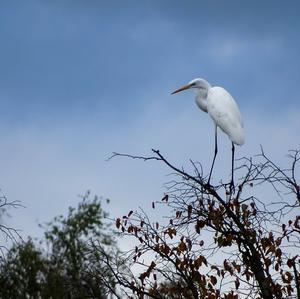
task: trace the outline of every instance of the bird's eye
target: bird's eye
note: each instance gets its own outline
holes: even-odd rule
[[[196,86],[196,82],[194,82],[190,85],[192,86]]]

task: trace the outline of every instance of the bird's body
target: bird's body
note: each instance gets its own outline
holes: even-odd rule
[[[188,84],[176,90],[172,94],[188,89],[193,89],[195,96],[195,100],[197,105],[202,111],[207,112],[214,122],[215,124],[215,154],[209,178],[209,181],[217,152],[217,127],[219,127],[229,138],[232,142],[232,166],[233,168],[234,150],[234,144],[243,145],[245,141],[243,123],[240,111],[233,97],[224,88],[216,86],[212,87],[205,79],[196,78],[188,83]],[[232,184],[233,182],[233,174],[232,176]]]
[[[239,145],[243,145],[245,140],[244,133],[242,117],[238,107],[235,101],[231,95],[224,88],[216,86],[212,87],[208,82],[203,79],[195,79],[190,82],[190,84],[194,84],[196,82],[195,88],[193,88],[195,95],[195,100],[197,105],[202,111],[207,112],[214,122],[216,126],[220,128],[229,138],[233,143]],[[197,83],[199,87],[197,89]]]
[[[233,98],[224,88],[220,87],[213,87],[208,91],[207,102],[207,111],[215,123],[230,139],[233,143],[239,145],[243,145],[245,141],[243,125],[241,114],[237,105]]]

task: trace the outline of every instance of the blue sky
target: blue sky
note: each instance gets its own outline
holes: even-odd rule
[[[300,112],[299,97],[300,73],[299,1],[147,1],[0,1],[0,134],[1,138],[0,163],[0,184],[2,192],[11,200],[21,200],[27,208],[12,212],[10,222],[27,234],[40,235],[36,223],[49,220],[57,214],[65,213],[68,206],[77,204],[79,195],[88,190],[113,200],[108,209],[114,217],[140,206],[150,206],[149,202],[159,198],[164,191],[163,186],[168,170],[160,166],[119,159],[106,162],[106,158],[114,151],[147,154],[152,147],[159,148],[180,165],[185,165],[189,158],[203,162],[204,167],[209,167],[213,146],[213,127],[210,119],[195,106],[192,95],[188,93],[172,96],[169,92],[196,77],[204,77],[213,84],[225,87],[237,100],[244,118],[246,133],[246,144],[236,152],[238,156],[252,156],[258,152],[261,143],[278,162],[285,164],[285,155],[288,149],[299,148]],[[228,174],[223,171],[230,165],[230,144],[226,136],[220,136],[221,151],[217,161],[215,179]]]

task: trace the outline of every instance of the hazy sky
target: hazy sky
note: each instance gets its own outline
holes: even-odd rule
[[[213,84],[225,87],[237,100],[243,115],[246,132],[246,144],[237,150],[237,157],[256,155],[261,143],[272,158],[285,165],[288,148],[300,148],[300,106],[299,102],[300,72],[300,6],[298,1],[88,1],[41,1],[0,1],[0,141],[0,188],[9,200],[21,200],[26,208],[11,212],[10,224],[23,230],[23,235],[39,235],[38,222],[48,221],[58,214],[66,213],[67,207],[79,203],[78,195],[89,189],[94,193],[110,198],[113,202],[106,208],[114,218],[140,206],[150,207],[150,202],[161,197],[169,170],[156,164],[118,159],[106,162],[112,151],[142,154],[150,153],[151,147],[158,148],[178,165],[188,165],[189,158],[202,162],[207,172],[213,155],[213,126],[211,120],[197,108],[189,91],[172,97],[169,92],[196,77],[204,77]],[[228,176],[230,161],[230,144],[226,136],[220,136],[220,152],[216,162],[215,180]]]

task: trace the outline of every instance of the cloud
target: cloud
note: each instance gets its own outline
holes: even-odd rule
[[[136,0],[121,7],[118,1],[108,4],[64,1],[37,5],[35,0],[22,5],[6,4],[6,9],[0,11],[0,18],[5,25],[0,27],[0,35],[6,42],[2,47],[0,78],[0,108],[2,112],[0,120],[1,152],[0,157],[1,169],[0,178],[2,191],[11,200],[21,200],[27,208],[11,212],[13,217],[9,220],[14,226],[22,228],[25,234],[39,235],[35,220],[46,221],[58,214],[66,212],[68,206],[78,204],[77,195],[90,189],[95,193],[113,199],[109,208],[114,217],[140,205],[150,208],[150,202],[159,198],[164,191],[163,184],[167,179],[168,169],[156,163],[146,163],[124,159],[105,160],[114,151],[148,155],[152,147],[160,149],[173,162],[190,170],[189,158],[201,162],[208,173],[213,153],[213,125],[208,116],[198,110],[189,93],[170,97],[170,91],[195,77],[206,77],[212,84],[226,87],[239,103],[245,121],[246,145],[237,149],[237,157],[257,154],[260,144],[279,162],[285,164],[285,155],[290,148],[299,148],[299,98],[295,91],[299,85],[299,36],[296,31],[299,23],[297,2],[284,9],[270,2],[260,3],[257,11],[257,3],[242,4],[238,1],[204,4],[194,0],[188,6],[179,1],[153,2],[149,5]],[[220,149],[213,178],[229,177],[230,159],[230,144],[227,137],[219,133]]]
[[[247,38],[235,37],[219,38],[212,39],[211,43],[215,46],[212,47],[213,51],[212,52],[214,58],[221,62],[232,62],[239,57],[245,57],[247,54],[249,58],[253,56],[253,54],[257,55],[258,52],[262,56],[267,54],[265,53],[279,53],[283,51],[283,46],[282,41],[279,37],[259,38]]]

